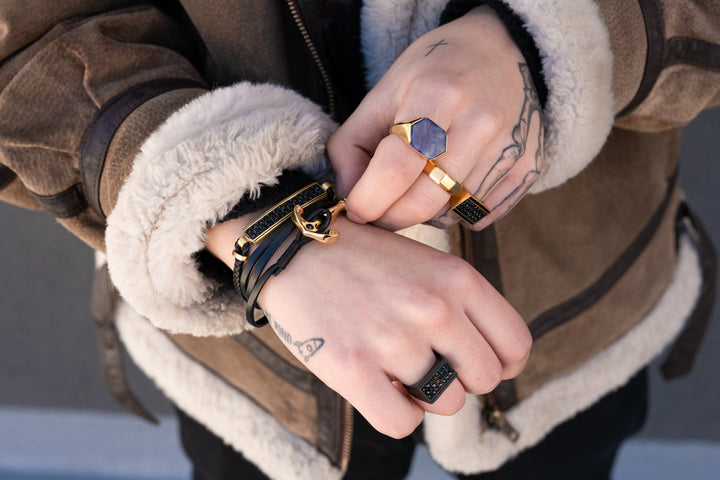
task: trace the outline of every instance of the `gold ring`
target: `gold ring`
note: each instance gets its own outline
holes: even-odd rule
[[[457,181],[439,166],[434,159],[444,154],[447,149],[447,136],[445,130],[427,117],[421,117],[409,122],[402,122],[394,124],[389,133],[397,135],[407,144],[427,160],[423,170],[429,177],[433,181],[450,194],[450,207],[459,217],[470,225],[474,225],[492,211],[477,199]]]
[[[443,170],[435,161],[428,159],[423,171],[428,175],[430,179],[440,186],[450,194],[450,207],[461,219],[473,226],[492,211],[478,200],[458,182]]]
[[[428,175],[430,179],[440,186],[452,195],[455,195],[461,191],[462,187],[461,183],[456,181],[433,160],[428,159],[423,171]]]

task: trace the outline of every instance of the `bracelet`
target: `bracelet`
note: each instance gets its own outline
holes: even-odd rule
[[[302,246],[313,240],[328,244],[338,241],[340,235],[337,231],[329,229],[329,225],[345,207],[345,200],[335,200],[334,188],[328,183],[321,185],[314,183],[293,194],[274,206],[245,230],[243,236],[236,243],[233,253],[235,260],[233,272],[233,283],[236,290],[246,301],[246,319],[251,326],[258,327],[267,324],[266,318],[255,320],[255,313],[259,295],[268,278],[278,275],[289,263]],[[298,233],[274,265],[268,266],[269,262],[294,231]],[[316,207],[309,215],[305,216],[305,209],[309,206]],[[257,245],[253,253],[249,252],[251,245]]]
[[[233,254],[236,260],[244,262],[247,258],[251,245],[258,245],[290,217],[295,206],[304,208],[326,199],[335,197],[334,189],[328,181],[322,184],[314,182],[284,199],[269,209],[259,218],[250,224],[243,232],[243,236],[237,240]]]

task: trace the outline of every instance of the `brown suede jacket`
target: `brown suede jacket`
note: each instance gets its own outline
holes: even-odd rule
[[[0,5],[0,199],[28,208],[43,210],[106,257],[112,278],[123,298],[114,310],[120,335],[134,359],[173,401],[239,450],[272,478],[339,478],[348,460],[353,409],[306,370],[269,329],[246,330],[243,302],[228,285],[199,273],[196,262],[206,226],[218,220],[246,193],[273,182],[284,169],[301,168],[320,179],[328,173],[323,154],[326,139],[362,97],[361,77],[370,88],[413,40],[438,25],[446,1],[358,2],[286,0],[259,2],[245,0],[157,2],[122,0],[33,0]],[[490,470],[543,438],[552,428],[626,381],[674,339],[697,307],[708,265],[704,242],[690,241],[701,227],[688,226],[691,235],[677,234],[685,216],[676,182],[679,129],[704,109],[720,104],[720,3],[712,1],[506,0],[532,37],[540,53],[548,96],[546,107],[546,166],[532,193],[492,227],[480,233],[418,227],[412,236],[467,258],[499,289],[527,321],[535,341],[526,371],[485,398],[471,397],[457,416],[426,418],[424,430],[432,456],[445,468],[466,472]],[[514,443],[482,418],[489,408],[500,408],[521,435]]]

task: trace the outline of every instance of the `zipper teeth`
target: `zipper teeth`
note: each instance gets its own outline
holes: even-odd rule
[[[303,38],[318,69],[324,84],[328,100],[331,117],[335,117],[335,98],[329,77],[315,46],[300,15],[299,10],[294,0],[288,0],[287,3],[294,21],[298,27]]]
[[[353,432],[353,408],[347,400],[342,399],[343,412],[344,416],[343,435],[341,450],[341,463],[340,461],[341,471],[346,472],[350,458]]]

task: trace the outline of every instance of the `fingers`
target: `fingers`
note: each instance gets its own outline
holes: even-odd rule
[[[377,108],[378,102],[371,101],[372,97],[368,96],[338,130],[329,138],[327,147],[329,157],[336,175],[336,185],[341,195],[347,195],[352,189],[367,167],[379,143],[387,134],[386,123],[390,121],[385,118],[386,112]]]
[[[497,359],[497,364],[487,363],[488,370],[487,376],[496,375],[496,381],[515,377],[521,372],[527,361],[530,351],[532,340],[529,330],[522,318],[500,293],[490,286],[486,280],[478,274],[472,282],[467,280],[460,284],[455,284],[454,288],[466,298],[465,309],[467,316],[492,351],[492,357]],[[489,381],[488,378],[481,379],[473,386],[483,388],[482,381]],[[477,357],[482,353],[476,352]]]
[[[357,378],[348,375],[345,380],[354,383],[339,391],[352,392],[345,397],[368,421],[375,429],[384,434],[394,438],[402,438],[411,434],[423,419],[425,411],[403,391],[397,388],[384,372],[379,371]],[[368,391],[373,393],[368,396]],[[358,390],[359,386],[363,390]]]
[[[442,205],[447,196],[442,190],[432,192],[432,183],[428,178],[420,179],[426,160],[406,144],[397,135],[387,135],[379,144],[365,171],[354,186],[347,199],[347,210],[358,219],[364,222],[373,222],[379,218],[418,181],[426,181],[425,190],[430,192],[429,203]]]
[[[544,157],[544,133],[541,116],[538,114],[531,116],[527,138],[504,147],[497,147],[494,151],[501,151],[500,155],[491,165],[490,169],[475,168],[463,182],[466,188],[491,209],[491,213],[477,224],[471,227],[475,230],[480,230],[505,215],[530,189],[541,173]]]

